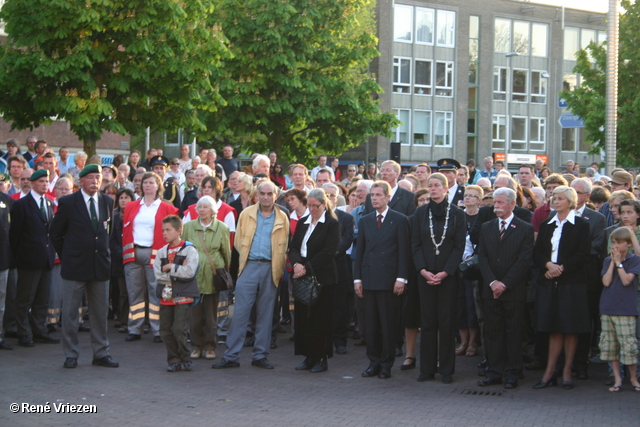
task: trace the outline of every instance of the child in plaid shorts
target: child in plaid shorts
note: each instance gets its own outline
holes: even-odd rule
[[[633,245],[633,234],[627,227],[619,227],[612,232],[611,237],[612,244],[610,256],[605,259],[602,272],[602,279],[604,287],[600,302],[601,326],[600,349],[600,358],[611,362],[612,367],[615,378],[615,383],[608,391],[617,392],[621,391],[622,381],[620,374],[620,362],[628,366],[632,384],[635,391],[640,393],[640,384],[636,376],[636,364],[638,356],[638,350],[635,332],[638,309],[636,301],[638,282],[637,276],[640,272],[640,256],[629,253],[629,247]]]

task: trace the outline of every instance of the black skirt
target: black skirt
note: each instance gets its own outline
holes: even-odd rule
[[[294,314],[295,318],[295,355],[302,355],[307,357],[316,358],[326,357],[331,358],[333,355],[333,314],[334,286],[323,286],[318,299],[316,303],[310,307],[295,300],[295,310]]]
[[[558,333],[585,333],[590,331],[587,283],[573,284],[556,284],[556,281],[548,280],[542,274],[538,282],[536,308],[537,330],[541,332]]]

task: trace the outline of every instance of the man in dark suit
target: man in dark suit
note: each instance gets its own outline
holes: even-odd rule
[[[6,343],[3,339],[3,321],[5,310],[7,287],[12,258],[9,241],[10,217],[10,212],[12,203],[12,199],[4,193],[0,193],[0,350],[13,350],[12,346]]]
[[[357,251],[354,273],[354,289],[359,298],[365,296],[366,338],[367,353],[370,363],[369,367],[362,373],[363,378],[377,376],[382,379],[391,378],[390,370],[394,363],[398,329],[396,320],[400,309],[400,300],[398,296],[404,293],[408,275],[408,263],[410,238],[408,217],[391,209],[388,205],[391,191],[389,184],[384,181],[376,181],[371,187],[370,198],[375,211],[362,217],[359,224]]]
[[[457,171],[461,166],[457,160],[445,158],[438,160],[438,172],[442,173],[447,178],[448,184],[448,199],[451,204],[457,207],[464,198],[464,187],[460,186],[456,181]]]
[[[55,252],[49,234],[49,227],[53,214],[53,203],[45,196],[49,185],[49,172],[44,168],[33,173],[29,179],[31,183],[31,193],[13,203],[11,211],[12,223],[10,229],[10,242],[12,251],[15,257],[18,273],[16,300],[16,312],[17,328],[19,339],[18,344],[25,347],[34,347],[34,340],[44,343],[59,343],[60,339],[49,335],[45,324],[51,281],[51,272],[53,267]]]
[[[168,165],[166,157],[162,156],[156,156],[151,159],[152,171],[159,175],[163,183],[164,190],[163,195],[163,199],[177,208],[181,208],[181,200],[177,181],[173,177],[169,177],[165,182],[165,177]]]
[[[484,281],[481,290],[485,318],[484,334],[489,367],[485,378],[478,383],[481,387],[500,383],[505,376],[505,388],[512,389],[517,387],[517,381],[522,371],[522,358],[520,338],[524,320],[527,282],[533,253],[534,235],[534,227],[514,216],[513,211],[516,204],[516,192],[508,188],[502,188],[494,191],[494,208],[497,218],[483,224],[481,230],[479,250],[479,264]]]
[[[93,353],[93,364],[108,367],[119,367],[118,363],[112,360],[109,351],[109,342],[107,334],[107,318],[109,307],[109,282],[111,270],[111,262],[109,246],[109,230],[113,207],[113,200],[99,191],[102,178],[102,168],[98,165],[93,164],[85,166],[79,174],[81,185],[81,190],[60,199],[57,212],[51,227],[51,237],[62,264],[61,272],[63,289],[62,326],[63,345],[66,358],[63,367],[68,368],[76,368],[79,354],[78,337],[78,311],[85,291],[88,299]]]
[[[406,216],[411,216],[415,211],[416,207],[413,193],[398,186],[397,184],[398,178],[401,172],[401,168],[399,164],[392,160],[387,160],[381,164],[380,175],[381,179],[389,184],[391,189],[390,192],[391,198],[388,204],[389,208]],[[372,213],[375,209],[372,204],[370,193],[365,200],[365,209],[364,214]]]

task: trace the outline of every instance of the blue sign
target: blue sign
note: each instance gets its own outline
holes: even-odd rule
[[[578,115],[574,114],[566,113],[568,114],[562,114],[558,120],[559,125],[563,128],[584,128],[584,121]]]
[[[558,98],[558,108],[568,108],[568,105],[565,99],[562,98]]]

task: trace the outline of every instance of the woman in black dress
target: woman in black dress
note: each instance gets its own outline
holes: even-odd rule
[[[590,249],[590,231],[588,222],[575,214],[577,195],[574,189],[566,186],[559,186],[553,191],[552,204],[556,214],[542,223],[534,248],[534,262],[541,270],[538,285],[536,307],[537,331],[550,333],[548,362],[542,380],[533,387],[537,389],[557,384],[556,364],[559,356],[564,349],[565,359],[563,373],[563,387],[568,390],[574,387],[571,378],[572,365],[577,345],[577,333],[590,332],[587,290],[587,279],[583,261],[588,258]]]
[[[314,305],[310,307],[295,300],[295,354],[307,357],[295,370],[309,370],[315,373],[328,370],[327,359],[333,356],[333,331],[332,327],[333,311],[334,287],[338,282],[337,270],[335,258],[341,239],[340,225],[331,207],[327,205],[327,197],[323,189],[314,189],[307,194],[307,204],[310,214],[300,219],[291,243],[289,258],[293,266],[293,277],[297,278],[313,273],[322,287],[319,298]]]
[[[433,379],[439,364],[439,371],[445,384],[451,383],[455,368],[455,341],[458,282],[456,274],[463,255],[465,244],[466,226],[465,213],[447,200],[448,180],[442,173],[436,173],[429,176],[430,203],[418,208],[414,215],[412,231],[412,249],[415,267],[419,275],[419,289],[421,316],[420,371],[418,382]]]

